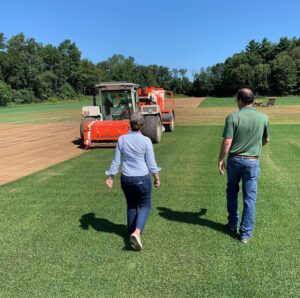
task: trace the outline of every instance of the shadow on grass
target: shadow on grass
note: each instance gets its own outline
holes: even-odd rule
[[[110,233],[111,233],[115,234],[123,238],[124,245],[123,250],[132,250],[134,249],[130,246],[129,239],[127,232],[127,228],[125,225],[121,224],[116,224],[104,218],[96,218],[94,213],[91,212],[86,214],[82,215],[79,221],[80,223],[80,227],[85,230],[88,230],[90,227],[99,232]]]
[[[207,210],[207,209],[203,208],[198,212],[189,212],[175,211],[171,209],[163,207],[158,207],[159,213],[160,216],[168,220],[169,220],[186,223],[209,227],[210,228],[217,231],[235,238],[238,236],[231,233],[228,227],[229,226],[207,219],[201,217],[206,214]]]

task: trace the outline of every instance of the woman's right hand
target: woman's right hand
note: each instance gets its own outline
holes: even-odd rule
[[[154,181],[154,187],[157,188],[160,186],[160,179],[159,178],[155,178]]]

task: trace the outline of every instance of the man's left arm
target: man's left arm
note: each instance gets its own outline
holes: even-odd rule
[[[225,162],[224,160],[226,155],[228,154],[232,144],[232,138],[224,138],[221,144],[220,152],[219,157],[218,166],[220,175],[224,175],[224,172],[226,167]]]
[[[220,175],[224,175],[224,171],[226,167],[225,162],[224,160],[226,155],[228,154],[232,144],[234,133],[234,123],[232,114],[229,114],[226,119],[224,128],[223,133],[223,140],[221,145],[218,163],[218,167]]]

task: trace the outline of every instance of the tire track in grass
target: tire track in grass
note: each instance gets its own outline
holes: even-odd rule
[[[300,158],[300,145],[298,140],[287,137],[282,137],[284,138],[280,138],[280,141],[275,139],[273,145],[272,140],[263,150],[264,153],[262,157],[262,161],[263,167],[267,169],[266,171],[266,175],[270,176],[273,182],[275,180],[277,185],[281,185],[282,187],[286,187],[288,180],[293,181],[295,176],[293,174],[298,172],[296,165]]]

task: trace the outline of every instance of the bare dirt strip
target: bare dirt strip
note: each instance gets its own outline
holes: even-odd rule
[[[175,111],[176,125],[184,126],[197,125],[223,125],[225,122],[225,117],[230,113],[238,110],[237,106],[227,107],[215,107],[197,108],[204,98],[183,98],[181,99],[176,99],[176,106]],[[254,107],[258,111],[266,114],[269,116],[270,124],[300,124],[300,105],[288,105],[284,106],[276,105],[269,107]]]
[[[78,145],[80,117],[80,111],[63,111],[64,118],[62,123],[62,118],[53,119],[52,114],[42,115],[30,123],[0,124],[0,185],[4,184],[69,159],[84,153],[83,149]],[[175,100],[176,125],[188,125],[223,124],[226,115],[237,108],[197,108],[203,99],[201,98],[180,98]],[[257,109],[269,115],[271,123],[282,123],[286,124],[291,123],[296,123],[300,124],[300,107],[296,106],[276,107]],[[65,113],[69,113],[67,118]],[[78,118],[78,122],[73,120]],[[52,119],[45,119],[48,117]]]
[[[205,99],[203,98],[176,98],[175,101],[175,110],[180,109],[189,108],[198,107],[200,103]]]
[[[0,185],[10,182],[66,160],[79,155],[85,151],[78,145],[79,131],[79,122],[69,120],[61,122],[55,122],[55,119],[47,119],[47,115],[40,115],[41,119],[33,119],[30,124],[23,123],[5,124],[0,124],[0,137],[1,141],[0,148]],[[176,104],[179,108],[196,108],[202,100],[198,98],[176,99]],[[68,118],[76,118],[76,114],[80,115],[80,111],[72,115]]]
[[[76,144],[79,134],[79,126],[77,122],[66,122],[62,123],[41,124],[33,125],[0,125],[0,132],[1,143],[0,148],[0,185],[4,184],[30,174],[78,155],[84,151]]]

